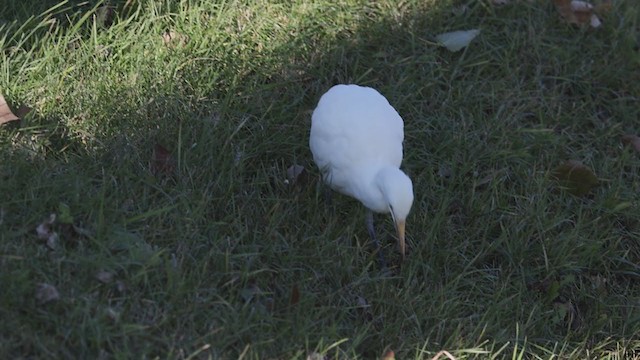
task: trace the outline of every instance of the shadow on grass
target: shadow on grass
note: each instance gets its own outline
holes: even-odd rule
[[[111,9],[109,13],[100,11],[98,15],[105,17],[98,22],[105,25],[110,25],[116,16],[125,17],[129,15],[132,7],[131,1],[123,0],[112,0],[108,1],[90,0],[86,1],[70,0],[63,1],[55,0],[46,0],[38,1],[26,0],[24,1],[11,1],[4,5],[0,10],[0,19],[2,23],[20,26],[28,25],[21,30],[30,30],[29,25],[34,26],[44,20],[55,19],[59,26],[69,26],[75,23],[77,19],[87,14],[100,7],[104,6],[104,10]]]

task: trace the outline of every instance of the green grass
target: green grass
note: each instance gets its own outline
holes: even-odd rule
[[[23,121],[0,127],[0,358],[279,358],[303,358],[315,351],[333,358],[376,358],[391,348],[399,359],[429,359],[443,348],[458,358],[620,359],[640,357],[640,176],[640,154],[620,143],[621,134],[638,134],[640,113],[640,11],[633,0],[618,0],[600,30],[583,30],[564,24],[549,1],[519,2],[500,8],[483,1],[246,1],[141,1],[132,6],[113,1],[117,17],[109,27],[94,19],[95,4],[66,3],[44,14],[50,2],[0,7],[0,91],[12,106],[27,105],[34,109]],[[381,272],[369,247],[362,206],[347,197],[334,196],[333,209],[326,206],[307,144],[310,114],[321,94],[334,83],[354,82],[379,88],[406,120],[405,168],[414,181],[415,203],[407,224],[410,254],[403,267]],[[583,198],[560,190],[549,173],[569,158],[580,160],[595,171],[602,183]],[[58,223],[59,244],[53,251],[37,238],[35,228],[51,213],[64,214],[66,207],[74,224],[90,233],[83,236]],[[464,51],[452,54],[434,44],[434,34],[473,27],[483,31]],[[155,143],[166,147],[175,159],[175,173],[155,176],[149,168]],[[378,216],[378,229],[393,264],[399,264],[389,218]],[[61,294],[59,300],[41,304],[35,294],[39,283],[53,284]],[[284,183],[288,166],[305,165],[308,175],[292,186]],[[115,279],[105,284],[95,278],[99,271],[108,271]],[[161,36],[169,29],[180,37],[167,45]]]

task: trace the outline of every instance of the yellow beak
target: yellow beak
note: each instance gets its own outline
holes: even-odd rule
[[[405,254],[405,221],[397,221],[396,224],[396,228],[398,237],[398,241],[401,254],[403,260],[404,260]]]

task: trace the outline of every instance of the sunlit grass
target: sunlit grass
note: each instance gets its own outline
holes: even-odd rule
[[[117,17],[109,27],[95,16],[100,4],[63,4],[43,14],[44,8],[11,6],[0,10],[4,24],[0,36],[0,90],[13,106],[28,105],[34,111],[20,122],[0,128],[0,319],[0,357],[77,358],[305,358],[314,351],[332,358],[376,358],[391,348],[398,358],[430,359],[443,348],[457,358],[633,358],[640,349],[638,191],[639,154],[620,143],[620,135],[638,132],[638,11],[632,1],[619,1],[600,30],[581,30],[562,23],[551,4],[522,2],[495,8],[487,2],[361,1],[281,1],[144,1],[134,7],[112,1]],[[378,268],[368,245],[362,206],[338,195],[330,208],[325,204],[307,144],[310,113],[322,93],[338,82],[354,82],[379,88],[406,120],[405,168],[414,181],[416,200],[408,222],[410,254],[406,262],[389,273]],[[579,159],[598,175],[601,184],[582,199],[560,191],[549,171],[567,159]],[[35,228],[43,219],[68,207],[74,224],[91,235],[79,236],[59,226],[59,244],[53,251],[37,238]],[[434,34],[471,27],[483,30],[467,49],[452,54],[434,44]],[[150,163],[156,143],[170,150],[175,162],[175,173],[156,176]],[[391,221],[380,215],[377,227],[392,262],[397,265]],[[61,299],[45,304],[37,303],[36,289],[41,282],[57,287]],[[295,185],[285,184],[288,166],[303,164],[308,172]],[[106,285],[95,278],[101,270],[114,276]]]

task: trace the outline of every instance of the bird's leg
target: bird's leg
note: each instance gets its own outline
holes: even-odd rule
[[[323,199],[325,204],[325,208],[328,213],[332,215],[335,215],[335,209],[333,205],[333,191],[328,184],[324,183],[323,184]]]
[[[333,197],[333,193],[331,188],[327,184],[323,184],[323,191],[324,199],[326,206],[331,207],[332,207]]]
[[[376,253],[377,251],[379,264],[382,269],[386,269],[386,262],[379,242],[376,235],[374,224],[373,212],[371,210],[367,210],[365,221],[367,230],[372,241],[375,247]]]

